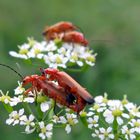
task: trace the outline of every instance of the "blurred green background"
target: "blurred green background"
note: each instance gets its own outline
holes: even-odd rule
[[[0,0],[0,62],[12,66],[23,74],[28,75],[38,72],[38,67],[32,66],[27,66],[21,60],[10,57],[7,53],[11,50],[17,50],[17,46],[25,42],[27,37],[33,36],[36,39],[41,41],[43,39],[41,34],[43,29],[46,24],[50,25],[60,21],[70,21],[77,25],[83,29],[86,37],[90,40],[90,45],[98,54],[95,68],[90,68],[86,73],[78,73],[75,78],[95,96],[106,92],[109,94],[109,98],[121,99],[124,94],[128,94],[128,99],[139,104],[140,102],[140,0],[131,1],[133,0],[116,0],[118,1],[110,0],[61,0],[12,0],[13,1],[5,0]],[[21,133],[22,130],[18,127],[12,127],[4,125],[4,122],[7,115],[0,105],[0,137],[6,140],[19,140],[29,140],[34,139],[34,136]],[[60,139],[73,140],[71,139],[82,140],[91,140],[90,132],[81,124],[81,127],[77,126],[70,135],[65,134],[64,130],[58,129],[54,131],[53,140]],[[13,87],[16,87],[19,77],[8,69],[1,67],[0,70],[0,89],[5,91],[10,90],[12,95]],[[20,70],[15,63],[19,63],[21,67]]]

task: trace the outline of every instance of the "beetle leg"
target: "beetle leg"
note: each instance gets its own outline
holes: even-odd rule
[[[24,92],[24,94],[25,96],[29,94],[28,93],[33,91],[33,86],[31,87]]]

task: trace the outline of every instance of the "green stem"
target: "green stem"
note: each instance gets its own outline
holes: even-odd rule
[[[119,140],[118,129],[118,125],[116,117],[115,116],[113,123],[113,132],[115,137],[114,140]]]
[[[101,119],[104,117],[100,115],[102,114],[98,113],[97,114],[99,117],[102,124],[107,128],[108,126],[104,120],[105,119]]]
[[[38,120],[34,114],[28,103],[23,103],[23,107],[29,112],[27,113],[34,115],[35,118],[38,123]]]

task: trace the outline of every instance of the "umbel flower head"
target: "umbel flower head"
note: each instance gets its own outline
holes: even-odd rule
[[[18,52],[12,51],[8,52],[11,56],[23,59],[36,59],[43,60],[45,64],[52,68],[66,68],[70,67],[75,66],[83,67],[87,65],[88,66],[94,66],[95,64],[95,60],[96,54],[93,54],[93,50],[90,50],[89,47],[86,47],[79,44],[76,44],[63,42],[60,40],[59,39],[59,44],[56,39],[51,41],[43,41],[39,42],[35,40],[32,38],[28,38],[28,42],[23,44],[23,45],[18,46],[19,50]]]

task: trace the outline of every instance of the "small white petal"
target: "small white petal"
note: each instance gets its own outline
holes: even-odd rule
[[[119,125],[122,125],[123,123],[123,119],[121,117],[117,117],[117,121]]]
[[[44,122],[42,121],[40,122],[39,123],[40,128],[44,128]]]
[[[129,119],[130,117],[128,114],[124,113],[121,115],[125,118]]]
[[[71,131],[71,128],[69,124],[67,124],[65,128],[65,129],[68,135]]]
[[[103,128],[99,128],[100,132],[103,133],[105,132],[105,129]]]
[[[43,133],[39,133],[39,137],[42,137],[40,138],[45,139],[46,138],[44,134]]]
[[[19,112],[20,117],[22,114],[23,116],[24,110],[24,109],[20,109]]]
[[[52,130],[53,126],[53,124],[48,124],[46,127],[46,128],[48,131]]]
[[[46,136],[49,138],[51,138],[52,134],[52,132],[46,132]]]
[[[41,111],[43,112],[47,112],[45,111],[49,110],[49,106],[48,102],[43,102],[42,104],[41,102],[40,108],[41,106]]]
[[[107,131],[109,134],[112,130],[112,128],[110,127],[109,128],[108,126]]]
[[[32,121],[33,121],[35,117],[31,114],[29,117],[29,120]]]

